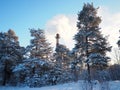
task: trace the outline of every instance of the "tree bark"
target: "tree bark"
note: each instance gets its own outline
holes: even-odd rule
[[[90,67],[88,63],[87,64],[87,68],[88,74],[87,78],[88,82],[91,82],[91,78],[90,71]],[[86,42],[87,45],[86,46],[86,55],[87,59],[86,57],[87,60],[89,55],[88,48],[88,36],[85,37],[86,39],[85,38]]]
[[[3,86],[7,85],[6,84],[6,79],[7,75],[6,77],[7,71],[7,64],[5,63],[4,73],[3,80]]]

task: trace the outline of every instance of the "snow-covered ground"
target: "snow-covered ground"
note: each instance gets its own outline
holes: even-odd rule
[[[43,87],[39,88],[35,88],[23,87],[25,88],[19,87],[0,87],[0,90],[85,90],[84,87],[85,89],[86,85],[85,86],[81,80],[80,82],[76,83],[70,83],[58,85],[52,86]],[[93,90],[120,90],[120,81],[115,81],[113,82],[114,81],[107,83],[102,84],[108,88],[106,89],[100,89],[100,87],[101,85],[94,83],[93,88]]]

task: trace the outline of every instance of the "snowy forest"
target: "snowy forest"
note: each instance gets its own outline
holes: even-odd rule
[[[120,80],[120,49],[115,51],[114,53],[117,61],[115,64],[111,65],[109,62],[113,60],[108,56],[107,57],[107,52],[111,52],[112,48],[108,41],[108,36],[104,36],[101,32],[101,27],[100,29],[99,25],[102,21],[101,16],[100,18],[97,14],[97,10],[100,8],[95,8],[93,4],[87,3],[85,4],[84,4],[82,9],[78,14],[78,21],[77,19],[76,25],[78,30],[76,34],[74,35],[73,39],[75,42],[74,48],[71,50],[65,45],[61,44],[59,41],[60,37],[60,33],[56,33],[56,37],[54,36],[56,40],[56,47],[52,47],[50,43],[47,39],[46,37],[45,30],[41,29],[40,28],[36,29],[35,28],[29,29],[30,33],[32,39],[30,41],[30,45],[26,46],[27,47],[20,46],[19,38],[16,34],[14,30],[10,29],[6,32],[0,32],[0,85],[3,86],[18,86],[22,87],[26,86],[31,87],[38,87],[49,86],[53,85],[66,83],[71,82],[76,82],[80,80],[83,80],[89,83],[90,83],[94,80],[97,80],[99,82],[112,81],[116,80]],[[120,47],[120,37],[118,37],[118,41],[116,43],[119,49]]]

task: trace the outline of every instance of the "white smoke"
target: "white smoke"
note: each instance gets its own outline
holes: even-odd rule
[[[48,35],[46,35],[49,41],[50,42],[51,42],[53,47],[55,47],[56,43],[55,36],[58,32],[60,35],[60,43],[66,45],[69,49],[70,47],[70,49],[74,47],[74,44],[73,37],[75,34],[77,30],[76,23],[77,21],[76,16],[72,15],[71,16],[63,15],[58,15],[52,18],[52,19],[47,22],[46,27],[46,34]]]

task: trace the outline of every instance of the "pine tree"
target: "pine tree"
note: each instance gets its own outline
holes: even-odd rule
[[[61,44],[57,45],[56,49],[55,52],[56,50],[55,56],[56,62],[58,67],[59,67],[65,70],[66,69],[68,68],[71,60],[70,55],[70,50],[64,45]]]
[[[22,61],[23,57],[24,52],[23,54],[24,48],[22,47],[20,47],[18,40],[18,38],[13,30],[9,29],[11,30],[7,30],[9,31],[5,33],[0,32],[0,65],[1,63],[0,68],[0,74],[1,72],[0,78],[1,78],[3,79],[0,79],[0,83],[3,85],[4,85],[10,81],[12,73],[12,69],[19,63]]]
[[[50,76],[49,75],[52,65],[51,61],[52,53],[52,48],[50,47],[50,43],[48,43],[45,37],[45,35],[44,31],[40,29],[36,30],[34,29],[30,29],[31,37],[32,35],[33,39],[31,39],[31,43],[30,45],[26,47],[25,53],[29,53],[30,54],[28,58],[24,60],[23,61],[23,62],[19,64],[19,65],[15,67],[13,71],[14,77],[16,81],[15,83],[16,85],[25,84],[31,87],[37,87],[41,86],[46,85],[49,83],[50,85],[49,79],[52,79],[48,77]]]
[[[106,38],[104,37],[103,36],[100,31],[99,25],[101,22],[101,18],[97,16],[97,9],[99,8],[94,8],[93,4],[92,4],[86,3],[88,4],[84,4],[82,11],[78,14],[78,23],[77,21],[78,32],[75,36],[74,39],[76,42],[74,50],[77,54],[79,59],[80,59],[80,62],[86,62],[87,66],[88,74],[88,79],[90,82],[90,65],[91,67],[102,68],[108,65],[107,62],[108,64],[108,57],[106,57],[106,52],[109,51],[110,51],[111,47],[109,46]]]
[[[32,58],[37,58],[44,59],[48,59],[46,60],[50,59],[52,52],[52,48],[50,47],[50,43],[48,43],[45,37],[45,35],[44,31],[40,29],[36,30],[34,29],[30,29],[31,36],[34,37],[31,41],[31,45],[30,46],[31,48],[30,53]]]

